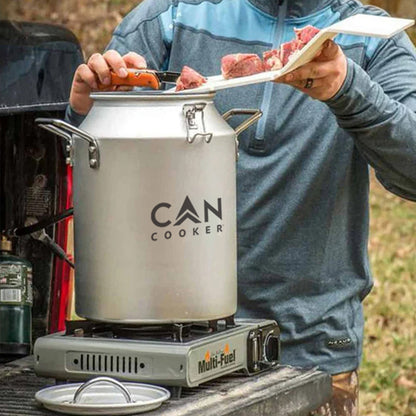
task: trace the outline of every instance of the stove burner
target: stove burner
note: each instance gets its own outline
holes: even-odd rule
[[[235,326],[234,317],[233,316],[217,320],[192,323],[181,323],[153,325],[133,325],[106,323],[92,321],[88,320],[80,321],[66,321],[66,336],[101,338],[131,339],[136,340],[142,339],[168,341],[171,342],[185,342],[192,339],[224,330]]]
[[[152,338],[156,337],[164,339],[176,341],[183,342],[184,338],[189,337],[191,330],[192,324],[174,324],[170,325],[156,325],[127,327],[113,328],[114,338],[142,339],[145,338]]]

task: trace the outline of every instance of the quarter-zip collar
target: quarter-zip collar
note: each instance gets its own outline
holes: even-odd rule
[[[324,8],[332,3],[338,2],[340,0],[249,0],[255,7],[264,12],[272,16],[277,17],[281,9],[281,5],[286,2],[286,17],[294,18],[298,18],[306,16],[314,13]]]

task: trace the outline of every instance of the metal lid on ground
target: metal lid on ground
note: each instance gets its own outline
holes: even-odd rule
[[[157,386],[146,384],[127,382],[122,383],[110,377],[97,377],[85,383],[79,383],[59,385],[43,389],[37,392],[35,396],[36,400],[48,409],[54,411],[66,414],[79,415],[127,415],[140,413],[149,411],[160,407],[162,403],[170,398],[170,392],[164,388]]]

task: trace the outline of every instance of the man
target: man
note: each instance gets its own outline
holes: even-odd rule
[[[369,165],[375,168],[378,178],[388,190],[407,199],[416,200],[416,56],[413,46],[404,33],[388,40],[340,35],[334,42],[328,42],[318,58],[275,83],[261,84],[218,92],[215,104],[221,113],[232,107],[261,108],[264,114],[258,125],[241,135],[237,182],[238,196],[239,315],[277,319],[282,331],[282,363],[303,366],[318,366],[334,375],[334,402],[321,411],[325,414],[357,414],[357,369],[361,360],[364,320],[361,302],[369,292],[372,285],[367,254]],[[79,67],[74,78],[67,118],[77,124],[93,105],[87,94],[97,88],[97,80],[109,86],[109,68],[126,77],[126,67],[147,67],[180,71],[185,64],[208,76],[220,73],[221,56],[231,53],[262,53],[294,38],[293,28],[310,24],[322,28],[356,13],[383,15],[383,11],[352,0],[147,0],[129,14],[117,28],[105,54],[94,54],[86,64]]]

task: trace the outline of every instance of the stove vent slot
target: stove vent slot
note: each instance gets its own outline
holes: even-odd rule
[[[72,367],[77,370],[97,373],[114,374],[138,374],[145,368],[145,364],[136,357],[117,355],[86,353],[81,353],[72,359]]]

